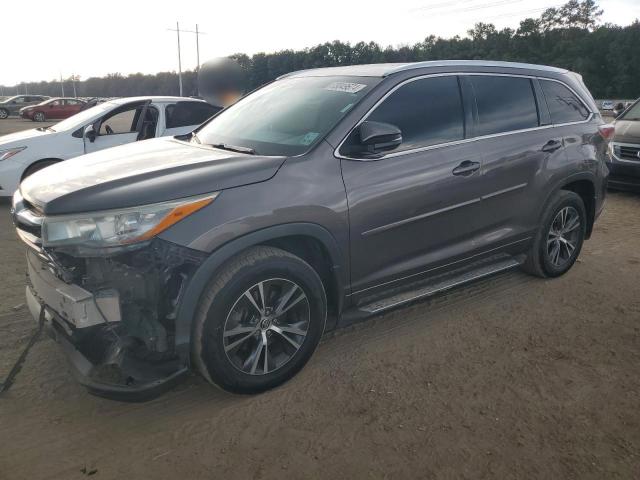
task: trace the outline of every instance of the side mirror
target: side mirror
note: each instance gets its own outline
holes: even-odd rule
[[[362,148],[360,153],[364,156],[380,156],[383,152],[395,149],[402,143],[402,135],[401,130],[396,126],[388,123],[369,121],[365,121],[359,127],[359,134],[360,144]]]
[[[88,125],[84,130],[84,137],[88,139],[92,144],[95,140],[97,135],[93,125]]]

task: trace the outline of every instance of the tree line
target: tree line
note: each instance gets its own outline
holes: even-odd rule
[[[241,54],[232,55],[246,72],[248,90],[253,89],[291,71],[312,68],[370,63],[399,62],[451,59],[499,60],[543,64],[566,68],[581,74],[595,98],[635,98],[640,96],[640,23],[637,18],[630,26],[623,26],[599,23],[602,12],[594,0],[571,0],[562,7],[546,9],[538,18],[525,18],[517,29],[505,28],[499,30],[491,23],[477,23],[466,35],[446,39],[429,35],[423,41],[410,45],[384,47],[375,42],[346,43],[337,40],[301,50],[284,50],[273,53]],[[162,72],[155,74],[136,73],[126,76],[116,73],[75,82],[77,96],[99,97],[148,95],[179,95],[177,72]],[[61,85],[59,81],[27,83],[17,86],[18,91],[57,96],[61,94]],[[197,71],[187,71],[183,73],[184,95],[197,95]],[[70,79],[63,83],[66,95],[73,94],[74,82]],[[15,87],[4,87],[5,94],[14,94]]]

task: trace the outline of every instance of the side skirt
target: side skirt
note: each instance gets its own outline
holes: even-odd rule
[[[467,265],[458,269],[454,270],[397,288],[391,291],[385,297],[362,298],[355,307],[343,313],[339,322],[339,326],[345,326],[362,320],[369,317],[425,299],[459,286],[520,266],[524,261],[524,255],[513,256],[506,254],[499,254]]]

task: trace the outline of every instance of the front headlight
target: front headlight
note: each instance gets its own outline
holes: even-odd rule
[[[155,204],[116,210],[70,215],[45,217],[42,226],[42,243],[44,247],[71,246],[82,246],[92,248],[100,248],[121,246],[149,240],[176,223],[214,201],[219,192],[202,196]]]
[[[9,158],[26,149],[26,145],[21,147],[13,148],[12,149],[0,150],[0,161],[5,160]]]

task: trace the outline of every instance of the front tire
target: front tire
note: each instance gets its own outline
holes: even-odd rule
[[[250,248],[225,264],[206,288],[201,298],[194,320],[193,357],[201,374],[212,383],[226,390],[237,393],[258,393],[280,385],[295,375],[307,362],[317,347],[325,327],[327,310],[326,294],[321,280],[315,270],[303,260],[285,251],[271,247],[260,246]]]
[[[46,119],[46,117],[44,113],[42,112],[36,112],[33,116],[33,120],[37,122],[44,122]]]
[[[523,269],[533,275],[545,278],[562,276],[573,266],[581,250],[586,233],[587,220],[586,211],[582,198],[576,192],[561,190],[553,196],[543,215],[541,225],[526,259]]]
[[[4,119],[8,118],[9,114],[8,110],[4,109],[5,108],[0,108],[0,119]]]

